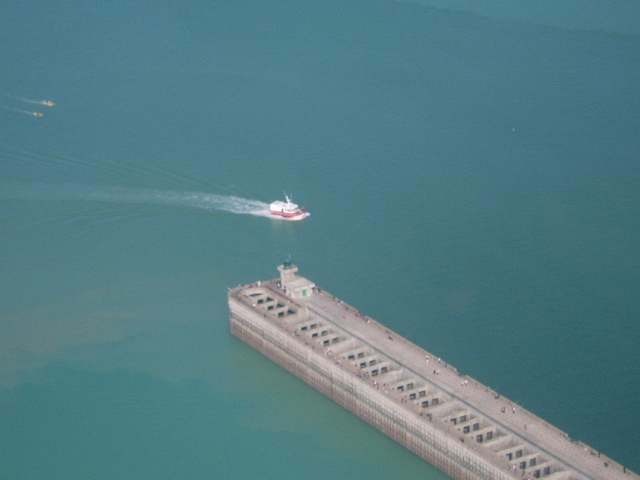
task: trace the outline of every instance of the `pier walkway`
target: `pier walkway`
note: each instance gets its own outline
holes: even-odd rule
[[[297,267],[287,263],[278,267],[281,278],[238,287],[229,291],[230,323],[232,333],[342,405],[455,478],[461,479],[482,478],[501,480],[543,478],[547,480],[640,480],[639,476],[605,455],[582,443],[476,380],[460,373],[445,361],[416,345],[304,278],[296,275]]]

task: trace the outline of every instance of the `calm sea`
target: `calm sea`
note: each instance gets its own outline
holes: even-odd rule
[[[447,477],[229,335],[226,287],[277,276],[276,266],[290,254],[304,276],[587,444],[640,472],[640,161],[640,34],[607,27],[607,1],[600,4],[602,27],[550,24],[522,16],[495,17],[416,4],[379,1],[275,2],[8,2],[0,17],[0,475],[1,479],[133,478],[443,478]],[[302,222],[275,221],[258,214],[267,202],[282,198],[284,189],[313,213]]]

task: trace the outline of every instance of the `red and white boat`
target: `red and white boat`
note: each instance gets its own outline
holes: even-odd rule
[[[292,203],[289,197],[285,193],[286,202],[280,201],[275,201],[270,204],[270,212],[272,215],[281,216],[286,218],[290,218],[303,217],[307,215],[307,211],[305,206],[300,208],[297,204]]]

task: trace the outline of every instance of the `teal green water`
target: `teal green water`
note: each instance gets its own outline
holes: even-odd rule
[[[290,253],[303,275],[570,434],[640,472],[640,383],[640,162],[640,37],[630,29],[609,27],[620,14],[594,16],[583,28],[526,21],[528,12],[496,18],[416,4],[388,2],[219,2],[104,3],[69,1],[5,5],[0,20],[0,259],[0,478],[443,478],[447,477],[229,335],[225,287],[277,276],[275,266]],[[282,196],[285,189],[312,214],[302,222],[284,222],[246,213]],[[55,101],[55,108],[17,99]],[[593,11],[608,12],[604,1]],[[42,118],[20,112],[43,111]]]

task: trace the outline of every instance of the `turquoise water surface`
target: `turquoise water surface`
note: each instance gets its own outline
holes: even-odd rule
[[[4,6],[0,22],[0,259],[0,478],[442,478],[446,476],[229,335],[226,287],[277,276],[276,266],[290,254],[303,275],[468,374],[635,471],[640,471],[640,321],[640,34],[613,4],[590,2],[592,15],[566,20],[549,12],[509,11],[502,15],[443,2],[82,2],[20,2]],[[274,220],[259,214],[268,202],[282,198],[284,189],[312,213],[300,223]]]

